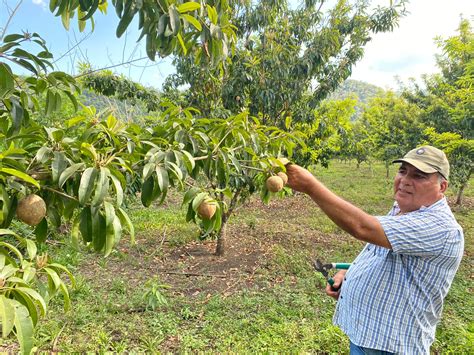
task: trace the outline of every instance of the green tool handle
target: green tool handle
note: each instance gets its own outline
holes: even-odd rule
[[[336,292],[337,291],[340,289],[340,284],[338,287],[334,287],[334,282],[335,282],[333,278],[328,278],[327,280],[329,284],[330,285],[332,290]]]
[[[343,269],[347,270],[352,265],[349,263],[332,263],[332,267],[336,269]]]

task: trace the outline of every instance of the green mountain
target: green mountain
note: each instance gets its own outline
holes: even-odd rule
[[[368,103],[370,99],[385,91],[383,89],[375,85],[370,84],[366,82],[362,81],[348,79],[334,92],[330,95],[329,100],[342,100],[350,97],[357,96],[358,102],[355,108],[356,112],[352,118],[352,120],[357,119],[362,111],[363,106]]]

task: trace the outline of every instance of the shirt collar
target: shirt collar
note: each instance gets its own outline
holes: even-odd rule
[[[417,211],[421,212],[434,209],[437,209],[446,205],[447,205],[447,201],[445,196],[439,200],[429,206],[421,206],[419,210],[413,211],[411,212],[417,212]],[[400,209],[397,202],[395,201],[393,205],[391,213],[389,213],[393,216],[396,215],[400,213]]]

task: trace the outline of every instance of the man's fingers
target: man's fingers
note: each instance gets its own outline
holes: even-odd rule
[[[327,284],[326,287],[325,292],[326,290],[326,294],[333,298],[337,300],[339,297],[339,291],[334,291],[331,287],[331,285]]]

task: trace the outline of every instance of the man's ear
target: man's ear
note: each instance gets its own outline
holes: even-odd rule
[[[440,192],[443,193],[447,190],[448,186],[448,181],[447,181],[443,179],[440,184]]]

